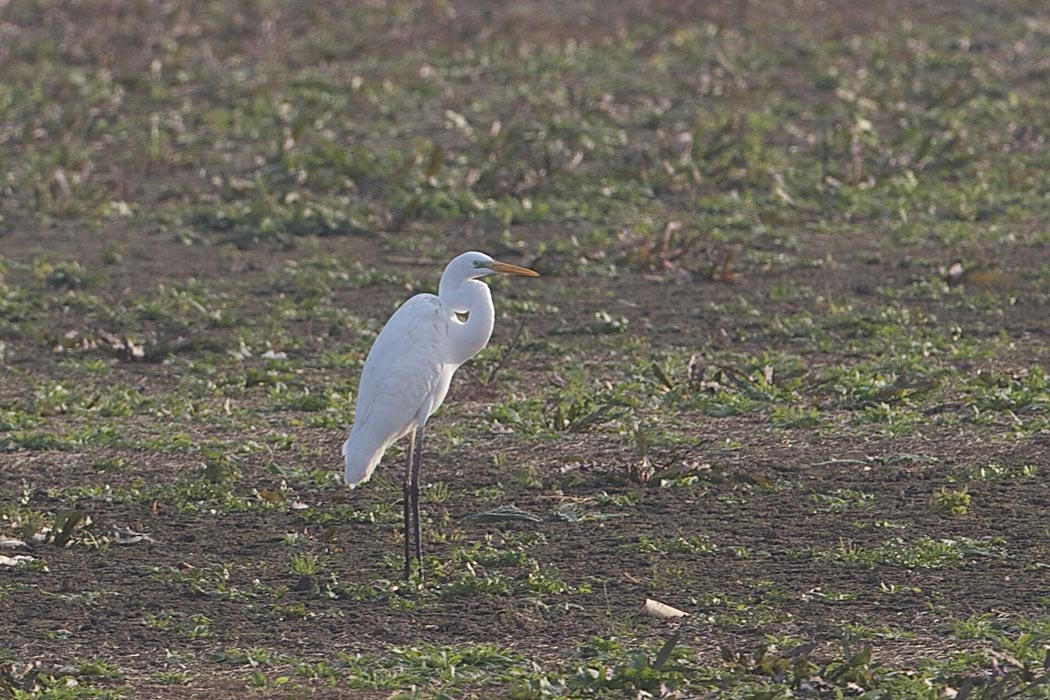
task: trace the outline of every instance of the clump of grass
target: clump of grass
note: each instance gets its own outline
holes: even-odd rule
[[[91,277],[80,262],[75,260],[51,261],[39,259],[34,262],[34,273],[38,279],[48,287],[54,289],[81,289],[89,284]]]
[[[321,573],[324,569],[324,560],[320,557],[311,552],[304,552],[306,553],[293,555],[290,562],[289,569],[291,573],[302,576],[315,576]]]
[[[948,476],[948,482],[955,483],[960,481],[969,482],[992,482],[1015,479],[1031,479],[1039,473],[1039,467],[1035,464],[1026,464],[1016,467],[1012,467],[994,462],[989,464],[972,467],[956,475]]]
[[[188,614],[177,611],[167,611],[157,614],[147,613],[142,620],[142,624],[147,627],[160,630],[171,630],[188,639],[193,640],[208,638],[213,635],[212,625],[213,621],[203,614]]]
[[[966,487],[959,489],[950,489],[946,486],[943,486],[931,496],[930,502],[932,509],[938,512],[959,515],[964,515],[968,512],[972,499]]]
[[[873,547],[866,547],[847,540],[840,541],[838,548],[830,551],[815,551],[810,554],[818,558],[850,564],[875,565],[924,569],[938,569],[958,567],[977,557],[1000,557],[1007,556],[1003,540],[997,537],[944,539],[938,540],[922,537],[908,543],[901,538],[893,538]]]
[[[637,541],[630,546],[642,553],[653,553],[666,554],[676,552],[694,554],[712,554],[718,551],[718,546],[706,535],[698,534],[687,536],[679,535],[675,537],[661,538],[655,538],[645,535],[640,535]]]
[[[811,499],[816,505],[816,512],[834,514],[866,508],[873,504],[875,500],[874,494],[852,489],[837,489],[829,494],[812,494]]]

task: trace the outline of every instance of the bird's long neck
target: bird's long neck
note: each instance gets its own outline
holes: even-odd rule
[[[440,285],[439,296],[455,314],[450,320],[449,330],[451,351],[449,361],[454,364],[461,364],[479,352],[488,343],[494,327],[495,313],[490,291],[487,285],[475,279],[467,279],[453,286]],[[466,319],[462,320],[456,315],[465,315]]]

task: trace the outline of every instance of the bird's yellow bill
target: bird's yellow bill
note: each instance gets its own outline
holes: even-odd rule
[[[494,261],[486,266],[496,272],[533,277],[538,277],[539,273],[530,269],[503,262]]]

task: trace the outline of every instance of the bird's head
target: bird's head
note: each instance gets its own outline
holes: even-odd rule
[[[523,276],[535,277],[540,275],[533,270],[515,265],[498,261],[486,254],[472,251],[459,255],[450,262],[444,272],[443,277],[458,282],[469,279],[477,279],[495,273],[500,273]]]

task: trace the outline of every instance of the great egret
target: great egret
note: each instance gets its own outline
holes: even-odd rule
[[[500,262],[481,252],[467,252],[456,257],[446,267],[440,280],[438,295],[423,293],[412,297],[396,310],[373,343],[361,374],[353,426],[342,450],[345,460],[345,483],[352,488],[368,480],[388,447],[403,435],[411,434],[404,483],[405,579],[410,578],[412,554],[410,532],[414,535],[416,556],[422,578],[422,549],[419,518],[419,479],[424,427],[428,418],[443,402],[457,368],[487,345],[494,327],[495,313],[489,287],[477,279],[496,272],[534,277],[539,273],[526,268]]]

